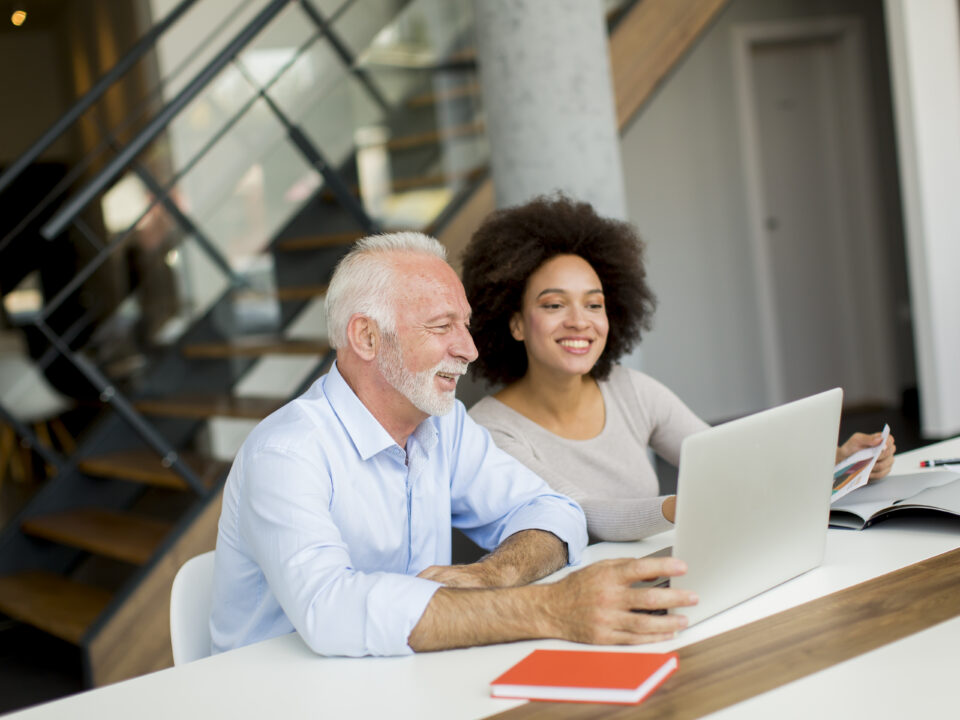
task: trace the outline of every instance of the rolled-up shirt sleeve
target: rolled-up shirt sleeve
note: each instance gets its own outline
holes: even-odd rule
[[[451,489],[452,522],[477,544],[488,549],[494,548],[511,535],[523,530],[534,529],[549,531],[566,543],[569,564],[577,564],[588,539],[584,514],[579,505],[568,497],[552,490],[543,479],[497,446],[486,429],[480,426],[463,411],[455,416],[460,425],[452,435],[458,441],[453,450]]]
[[[252,454],[241,453],[236,470],[244,480],[237,514],[239,535],[262,572],[268,586],[262,589],[262,603],[278,602],[287,618],[311,649],[320,654],[353,656],[374,655],[399,655],[413,653],[406,641],[440,584],[422,578],[391,572],[361,572],[354,567],[346,544],[330,512],[334,489],[329,470],[284,448],[260,447]]]

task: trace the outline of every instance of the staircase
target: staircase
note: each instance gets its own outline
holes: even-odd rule
[[[175,572],[188,558],[214,547],[222,488],[238,433],[301,392],[333,362],[319,308],[333,266],[357,238],[382,229],[420,228],[445,240],[453,256],[493,204],[472,46],[469,0],[400,0],[376,5],[391,8],[390,17],[367,22],[371,6],[359,0],[320,3],[313,0],[248,0],[218,35],[205,36],[186,67],[204,66],[194,77],[166,77],[143,118],[125,121],[129,129],[99,144],[110,152],[81,160],[82,170],[60,179],[46,198],[0,241],[5,293],[43,267],[45,253],[22,253],[24,247],[84,246],[76,272],[56,288],[45,288],[43,304],[22,320],[35,340],[35,361],[51,375],[58,367],[100,405],[70,457],[47,447],[6,408],[0,413],[56,472],[0,533],[0,613],[81,647],[87,685],[102,685],[169,666],[169,590]],[[718,0],[642,0],[619,7],[610,39],[621,126],[633,114],[725,3]],[[139,281],[117,299],[90,298],[94,279],[131,254]],[[205,0],[184,0],[146,36],[150,48],[189,17]],[[15,189],[28,160],[0,175],[0,194]],[[191,134],[190,123],[213,117],[213,129]],[[96,104],[115,79],[82,99]],[[161,317],[150,317],[156,306],[173,308]],[[619,99],[629,89],[630,100],[621,110]],[[242,97],[226,92],[244,86]]]

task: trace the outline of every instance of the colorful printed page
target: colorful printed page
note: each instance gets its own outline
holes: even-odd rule
[[[883,429],[882,441],[877,446],[864,449],[853,454],[835,466],[831,503],[834,503],[852,491],[867,484],[874,464],[885,446],[890,430],[886,424]]]

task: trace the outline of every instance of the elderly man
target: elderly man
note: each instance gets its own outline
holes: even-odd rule
[[[470,310],[460,282],[437,241],[415,232],[365,238],[339,263],[327,294],[328,333],[337,353],[337,363],[302,396],[267,418],[251,433],[238,454],[226,483],[216,553],[211,627],[213,650],[219,652],[296,630],[315,652],[328,655],[389,655],[541,637],[600,643],[636,643],[667,638],[687,623],[682,615],[655,615],[632,610],[677,607],[697,602],[691,594],[673,589],[632,589],[633,581],[683,573],[683,564],[672,558],[599,562],[552,584],[527,584],[577,560],[587,540],[583,511],[497,447],[454,398],[457,381],[477,354],[468,329]],[[451,566],[451,524],[492,552],[474,565]]]

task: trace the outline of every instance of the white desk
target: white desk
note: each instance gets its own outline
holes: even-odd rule
[[[367,717],[456,719],[485,717],[523,704],[519,701],[490,699],[488,682],[535,647],[574,647],[562,641],[536,641],[391,658],[344,659],[315,657],[296,635],[291,635],[68,698],[15,714],[16,720],[39,720],[43,718],[154,718],[193,717],[266,718]],[[873,720],[914,716],[922,709],[926,717],[960,717],[960,618],[954,619],[711,715],[715,718],[869,717]],[[904,520],[885,522],[864,532],[830,530],[824,565],[683,632],[673,641],[635,648],[639,651],[673,650],[960,546],[960,520]],[[606,543],[587,548],[586,560],[646,554],[671,543],[671,532],[636,543]],[[914,472],[921,457],[960,456],[960,438],[899,457],[893,472]]]

